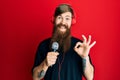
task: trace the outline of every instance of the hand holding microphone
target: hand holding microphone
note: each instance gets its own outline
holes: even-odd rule
[[[52,45],[53,52],[48,52],[46,59],[48,67],[49,66],[51,66],[55,64],[57,59],[57,55],[58,57],[59,53],[55,51],[58,50],[59,44],[57,42],[53,42]]]

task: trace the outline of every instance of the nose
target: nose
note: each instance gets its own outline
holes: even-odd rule
[[[62,19],[61,23],[64,24],[65,24],[65,19]]]

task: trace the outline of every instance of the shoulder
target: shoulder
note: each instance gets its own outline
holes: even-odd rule
[[[51,38],[46,38],[48,39],[44,39],[44,40],[40,42],[38,47],[44,47],[49,45],[50,43]]]
[[[46,38],[48,39],[44,39],[43,42],[42,40],[40,44],[44,44],[50,42],[50,39],[52,38]]]

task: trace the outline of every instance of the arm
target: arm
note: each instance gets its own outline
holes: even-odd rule
[[[33,80],[40,80],[44,77],[46,72],[48,68],[47,63],[46,65],[46,60],[44,60],[41,64],[33,69]],[[43,72],[42,73],[42,74],[39,73]]]
[[[94,69],[91,63],[90,64],[90,59],[88,55],[89,55],[90,49],[95,45],[96,41],[95,41],[91,44],[90,45],[91,40],[91,36],[90,35],[87,42],[87,38],[83,35],[82,34],[83,40],[83,42],[77,42],[76,47],[75,45],[74,49],[78,55],[82,58],[82,63],[84,75],[87,80],[93,80],[94,73]],[[78,47],[79,46],[81,47]]]
[[[33,80],[39,80],[43,78],[44,78],[45,75],[47,70],[48,70],[48,67],[55,64],[57,59],[57,57],[59,53],[55,52],[48,52],[48,53],[45,60],[39,65],[33,69]]]
[[[83,63],[83,69],[84,75],[87,80],[93,80],[94,74],[94,70],[93,66],[90,62],[89,56],[87,57],[82,59]]]

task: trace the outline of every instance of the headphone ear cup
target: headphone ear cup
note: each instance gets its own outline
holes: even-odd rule
[[[76,23],[76,19],[74,17],[72,20],[72,24],[75,24]]]
[[[54,23],[54,17],[52,15],[51,22],[52,23]]]

